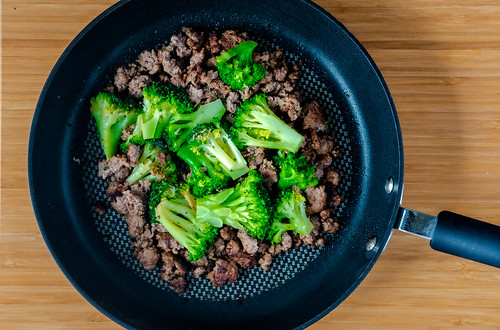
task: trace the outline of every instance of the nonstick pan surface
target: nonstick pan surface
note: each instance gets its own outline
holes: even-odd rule
[[[143,328],[197,328],[201,327],[220,328],[291,328],[311,324],[345,299],[366,275],[383,249],[391,233],[399,206],[403,173],[402,141],[395,110],[388,90],[377,68],[362,47],[342,25],[320,8],[306,1],[241,2],[125,1],[116,5],[96,19],[71,43],[54,68],[42,92],[35,114],[30,138],[29,175],[33,206],[43,235],[52,254],[64,273],[81,294],[105,314],[124,326]],[[103,184],[94,175],[98,146],[88,133],[93,130],[88,109],[89,99],[105,86],[116,67],[134,60],[141,51],[164,43],[183,26],[222,30],[230,27],[247,31],[264,47],[284,49],[290,61],[304,61],[304,73],[299,85],[305,96],[318,99],[326,107],[343,154],[336,166],[342,174],[344,201],[336,211],[343,224],[340,233],[331,238],[328,246],[321,250],[299,249],[279,259],[271,272],[249,270],[233,285],[215,290],[206,281],[193,283],[192,288],[181,297],[168,290],[165,284],[158,281],[155,273],[141,271],[126,244],[126,227],[112,213],[98,220],[88,206],[103,194]],[[392,189],[386,190],[388,180],[392,182]]]

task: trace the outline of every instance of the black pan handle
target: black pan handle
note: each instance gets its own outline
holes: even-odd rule
[[[430,239],[430,246],[435,250],[478,262],[500,268],[500,227],[481,221],[451,212],[445,211],[439,213],[437,217],[432,216],[404,208],[401,208],[398,216],[397,229]]]

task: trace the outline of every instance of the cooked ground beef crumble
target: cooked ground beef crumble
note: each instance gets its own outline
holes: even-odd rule
[[[326,123],[325,113],[317,101],[309,101],[302,97],[296,87],[300,72],[300,65],[287,64],[282,50],[254,52],[254,61],[262,64],[267,70],[266,75],[254,87],[239,91],[234,91],[220,80],[215,63],[215,56],[249,39],[247,33],[229,30],[220,33],[213,31],[199,31],[184,26],[181,33],[172,36],[169,43],[160,48],[143,51],[135,62],[119,68],[105,91],[125,94],[137,98],[142,98],[142,89],[155,81],[166,82],[184,87],[196,106],[221,99],[227,108],[225,119],[231,123],[238,104],[260,91],[266,93],[269,106],[284,121],[306,137],[298,152],[314,164],[319,184],[304,191],[307,201],[307,213],[314,227],[310,234],[305,237],[293,232],[283,232],[281,243],[272,245],[268,242],[251,237],[244,231],[225,226],[219,230],[219,236],[204,257],[195,262],[189,261],[188,251],[172,237],[163,226],[157,223],[152,224],[147,221],[147,211],[148,193],[151,185],[150,181],[141,181],[131,186],[125,181],[142,153],[142,148],[131,144],[126,153],[99,162],[99,175],[109,182],[107,193],[112,201],[111,206],[126,219],[136,257],[146,270],[161,267],[161,278],[166,281],[175,292],[182,293],[187,289],[189,273],[196,278],[206,275],[215,287],[237,281],[239,270],[257,266],[268,271],[272,266],[273,257],[292,248],[304,245],[319,248],[325,246],[325,239],[320,233],[335,233],[340,227],[332,209],[343,200],[337,190],[340,178],[338,172],[332,168],[333,160],[339,156],[339,151],[334,145],[333,133]],[[248,147],[241,152],[247,160],[249,168],[257,170],[264,177],[271,192],[278,178],[278,172],[272,161],[276,151],[255,147]],[[123,141],[132,133],[134,127],[128,127],[122,132]],[[95,210],[102,213],[102,206]]]

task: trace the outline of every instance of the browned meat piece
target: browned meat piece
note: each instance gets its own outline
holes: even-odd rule
[[[205,71],[206,70],[202,71],[198,77],[199,78],[199,82],[203,84],[208,85],[213,81],[218,79],[218,72],[215,70],[211,70]]]
[[[116,90],[115,86],[111,83],[109,83],[103,90],[103,92],[111,93],[115,93],[116,91]]]
[[[145,201],[147,199],[149,191],[151,187],[151,182],[148,180],[141,180],[131,186],[130,188],[133,194],[140,197],[141,199]]]
[[[326,243],[325,239],[321,237],[318,237],[315,243],[315,246],[319,248],[324,247]]]
[[[131,243],[134,248],[138,251],[142,249],[145,249],[153,246],[154,243],[153,238],[154,235],[150,228],[149,224],[145,223],[142,229],[143,229],[141,233],[139,235],[132,237],[134,238]]]
[[[130,81],[137,73],[137,69],[135,65],[130,65],[132,66],[124,67],[119,67],[114,78],[114,85],[115,85],[118,92],[123,92],[127,90],[128,89],[128,85]]]
[[[329,170],[326,175],[326,181],[331,183],[335,186],[337,186],[339,183],[339,174],[337,171],[333,170]]]
[[[305,189],[305,191],[308,203],[307,209],[308,213],[318,213],[325,209],[327,201],[327,194],[325,190],[325,186],[321,185],[316,187],[309,187]]]
[[[269,253],[272,255],[277,255],[281,253],[281,252],[285,252],[289,250],[292,246],[293,244],[293,240],[289,233],[287,232],[283,232],[282,235],[282,239],[281,243],[272,245],[269,249]]]
[[[268,183],[273,183],[277,182],[278,178],[277,177],[277,171],[272,161],[266,160],[268,159],[263,159],[263,160],[259,167],[258,171],[264,178]]]
[[[180,294],[184,293],[187,288],[188,284],[186,278],[184,277],[178,277],[169,281],[169,285],[172,290],[177,293]]]
[[[171,253],[163,252],[161,257],[163,264],[161,271],[161,276],[163,280],[170,281],[179,276],[185,276],[185,274],[189,269],[187,264],[182,258]]]
[[[103,215],[107,212],[107,207],[105,203],[101,201],[95,201],[92,206],[93,211],[97,213],[97,214],[102,216]]]
[[[240,240],[244,251],[250,255],[252,255],[256,254],[259,248],[257,239],[248,235],[245,231],[241,230],[237,231],[237,236]]]
[[[138,75],[131,79],[128,88],[129,94],[133,97],[139,98],[142,97],[142,91],[144,87],[149,85],[153,82],[152,81],[151,77],[148,75]]]
[[[126,141],[132,134],[135,128],[135,123],[124,128],[122,132],[121,139],[121,140]]]
[[[310,233],[306,236],[300,236],[302,241],[305,245],[311,245],[315,244],[317,238],[319,233],[319,231],[321,224],[318,216],[312,216],[311,215],[310,220],[313,225],[313,228]]]
[[[193,85],[190,85],[187,91],[192,102],[196,105],[200,104],[203,97],[203,89],[194,87]]]
[[[223,49],[225,51],[232,48],[236,47],[238,44],[247,39],[247,38],[246,34],[242,33],[237,33],[236,31],[232,30],[227,30],[223,32],[219,42]]]
[[[208,68],[216,68],[216,57],[214,56],[212,56],[208,58],[205,63]]]
[[[157,73],[161,68],[161,65],[156,52],[155,50],[144,50],[139,56],[137,61],[141,67],[142,70],[147,72],[152,75]]]
[[[204,43],[204,32],[199,32],[194,30],[194,29],[187,27],[182,27],[182,32],[189,38],[185,41],[189,48],[195,51],[199,51],[203,47]]]
[[[246,252],[242,251],[242,247],[240,243],[235,240],[230,240],[227,245],[225,251],[229,259],[234,261],[238,264],[243,268],[248,268],[254,265],[256,262],[255,258],[251,256]]]
[[[322,220],[322,225],[323,231],[324,231],[331,234],[337,232],[337,231],[339,228],[339,223],[335,220],[331,218],[326,218],[328,219]]]
[[[259,165],[261,165],[265,158],[265,156],[264,149],[260,147],[256,147],[250,146],[246,148],[246,157],[248,161],[248,165],[250,169],[257,169]]]
[[[128,159],[129,164],[133,167],[137,166],[139,159],[142,154],[142,147],[139,146],[134,144],[129,144],[126,155]]]
[[[205,57],[205,49],[202,49],[198,52],[193,51],[193,53],[190,59],[190,65],[194,65],[198,66],[202,64]]]
[[[333,140],[332,140],[331,136],[325,135],[320,135],[314,130],[310,130],[310,146],[316,151],[318,155],[323,155],[329,153],[333,150],[334,146]]]
[[[314,177],[318,178],[319,179],[323,178],[326,169],[331,165],[333,160],[329,153],[324,155],[321,155],[316,161],[315,166],[315,170]]]
[[[208,268],[206,267],[196,267],[193,271],[193,275],[195,278],[199,278],[204,275],[208,273]]]
[[[125,213],[125,219],[128,225],[128,227],[129,233],[131,237],[136,237],[140,235],[143,231],[146,224],[144,220],[142,215],[139,215],[131,213],[127,213],[126,215]]]
[[[319,215],[322,220],[329,218],[331,213],[331,210],[327,208],[327,209],[322,210]]]
[[[259,260],[258,262],[260,266],[263,270],[269,270],[271,266],[272,262],[272,255],[269,253],[265,253]]]
[[[229,241],[235,238],[236,236],[236,230],[233,228],[229,226],[224,226],[219,230],[220,235],[224,241]]]
[[[217,257],[221,257],[224,252],[226,246],[224,240],[220,237],[218,237],[214,243],[213,247],[214,249],[214,255]]]
[[[318,131],[326,131],[328,127],[326,125],[326,119],[322,110],[319,103],[315,100],[306,104],[304,107],[304,113],[306,114],[304,118],[304,129],[310,129]]]
[[[270,55],[268,51],[265,51],[261,53],[254,53],[253,58],[254,61],[256,62],[265,63],[269,61],[270,57]]]
[[[240,101],[241,103],[239,93],[235,92],[229,92],[227,97],[226,100],[226,107],[227,111],[231,113],[235,113],[238,105],[239,105]]]
[[[125,215],[134,215],[143,216],[145,208],[143,200],[139,196],[135,195],[129,190],[125,190],[122,195],[117,197],[111,204],[114,209],[119,213]]]
[[[191,85],[195,87],[200,87],[198,81],[199,81],[199,77],[202,73],[203,71],[200,65],[193,65],[189,66],[187,70],[188,70],[186,75],[185,75],[184,79],[187,85]]]
[[[108,196],[112,198],[114,198],[118,196],[121,196],[125,190],[129,189],[129,185],[126,181],[122,183],[121,183],[114,181],[110,181],[109,184],[107,191]]]
[[[265,241],[259,240],[258,243],[258,253],[266,253],[269,249],[271,246],[270,244]]]
[[[205,44],[206,49],[212,54],[216,54],[220,53],[221,49],[218,39],[217,34],[215,31],[211,31],[209,34]]]
[[[282,87],[283,87],[281,83],[273,80],[266,82],[263,88],[264,92],[268,94],[278,93]],[[279,102],[280,98],[275,96],[275,97],[268,96],[268,104],[273,108],[279,107]]]
[[[213,80],[208,84],[208,86],[209,88],[214,90],[217,91],[221,98],[226,98],[227,95],[231,92],[231,88],[230,86],[225,84],[218,78]]]
[[[191,55],[191,48],[188,47],[186,43],[187,39],[181,32],[180,34],[172,36],[170,44],[173,46],[176,53],[179,58],[184,58],[190,55]]]
[[[157,250],[153,247],[149,247],[145,249],[138,250],[137,253],[136,257],[146,270],[150,270],[155,268],[159,260],[160,256]]]
[[[105,160],[101,160],[98,165],[99,171],[99,175],[104,179],[109,178],[113,181],[122,182],[129,176],[131,171],[131,167],[127,160],[125,156],[114,156],[107,161]]]
[[[267,100],[270,106],[270,107],[274,108],[279,107],[280,111],[287,114],[291,121],[295,121],[299,117],[301,113],[301,106],[299,100],[294,96],[287,95],[283,97],[277,96],[268,96]]]
[[[257,84],[251,88],[247,87],[245,89],[237,91],[240,93],[241,100],[245,100],[252,97],[252,96],[256,94],[256,93],[259,89],[259,84]]]
[[[238,276],[238,268],[235,262],[231,261],[231,262],[221,259],[217,259],[214,269],[209,273],[208,272],[207,278],[211,280],[213,286],[217,287],[222,286],[226,284],[235,282]]]
[[[274,76],[276,81],[283,82],[285,81],[287,76],[288,70],[286,66],[282,66],[274,70]]]

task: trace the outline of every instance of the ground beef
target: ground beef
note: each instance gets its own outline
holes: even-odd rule
[[[325,190],[325,186],[321,185],[316,187],[309,187],[305,189],[305,193],[307,197],[308,205],[308,209],[309,213],[318,213],[326,208],[327,199],[327,195]]]
[[[105,179],[109,178],[113,181],[122,182],[130,175],[131,171],[131,166],[128,161],[126,157],[122,155],[117,155],[119,156],[114,156],[110,159],[106,161],[107,160],[101,160],[98,165],[99,171],[99,176]]]
[[[320,107],[319,103],[316,100],[308,103],[304,106],[304,111],[306,114],[304,118],[304,129],[312,129],[316,131],[326,131],[327,129],[326,123],[326,119],[323,112]]]
[[[139,146],[134,144],[129,144],[126,155],[128,160],[128,163],[133,167],[137,166],[139,159],[142,154],[142,147]]]
[[[153,75],[157,73],[161,68],[161,64],[157,56],[157,54],[155,50],[146,50],[141,53],[137,61],[139,63],[141,71],[146,71],[150,74]]]
[[[173,291],[181,293],[187,289],[189,273],[195,278],[206,276],[214,286],[220,286],[237,281],[239,267],[243,269],[257,265],[264,270],[269,270],[276,255],[302,245],[318,248],[327,244],[320,232],[335,233],[340,227],[333,209],[343,201],[337,190],[341,177],[332,167],[341,151],[334,145],[333,133],[327,124],[324,111],[316,100],[305,100],[297,89],[301,63],[288,64],[282,50],[254,52],[254,61],[262,64],[267,70],[265,75],[255,86],[239,91],[234,91],[220,80],[216,66],[216,56],[249,38],[247,34],[232,30],[222,32],[204,31],[184,27],[180,33],[171,37],[170,42],[157,49],[144,50],[133,63],[119,67],[106,88],[141,100],[143,88],[155,81],[174,84],[185,88],[193,102],[197,106],[221,98],[227,110],[224,118],[231,124],[239,103],[259,92],[266,92],[269,106],[284,121],[305,136],[305,141],[297,153],[304,156],[315,165],[315,175],[319,180],[319,184],[302,191],[296,187],[297,192],[305,195],[307,199],[306,211],[314,227],[309,235],[303,236],[291,231],[283,233],[281,243],[275,244],[252,237],[244,231],[225,226],[221,228],[213,246],[206,251],[206,256],[195,262],[190,261],[188,251],[159,223],[150,224],[148,220],[148,197],[152,182],[142,181],[130,186],[125,180],[136,165],[142,153],[142,148],[134,145],[129,146],[125,155],[121,155],[99,162],[99,176],[109,181],[107,193],[111,200],[111,205],[118,213],[123,214],[128,227],[135,256],[146,269],[161,268],[160,277],[168,282]],[[256,147],[248,147],[242,151],[250,169],[258,170],[264,177],[273,197],[277,194],[276,185],[280,170],[275,167],[272,160],[277,151]],[[123,130],[121,140],[127,140],[136,127],[132,125]],[[161,165],[171,156],[160,152],[157,156]],[[181,183],[188,173],[181,169]]]
[[[258,169],[258,172],[263,176],[266,181],[267,182],[272,184],[273,183],[277,182],[278,178],[278,176],[276,168],[273,164],[273,162],[266,159],[263,159],[263,160]]]
[[[235,262],[231,261],[229,262],[223,259],[218,259],[215,264],[215,266],[212,271],[208,273],[207,278],[211,280],[213,286],[222,286],[228,283],[232,283],[236,281],[238,277],[238,268]]]
[[[252,255],[256,254],[259,248],[258,244],[258,240],[256,238],[252,237],[242,230],[238,230],[237,236],[240,240],[242,244],[244,251],[250,255]]]
[[[153,247],[148,247],[148,248],[140,250],[137,252],[136,257],[146,270],[148,270],[156,268],[156,266],[160,258],[160,255],[159,255],[157,250]]]

